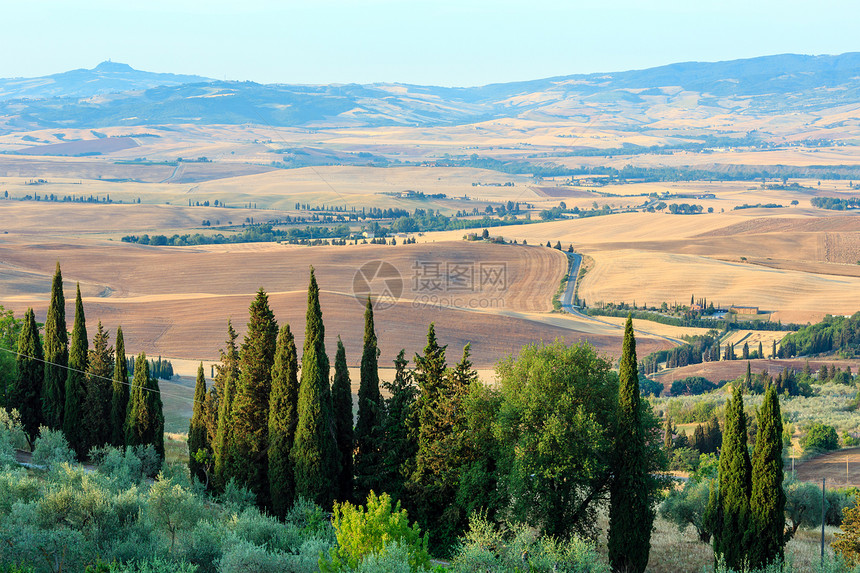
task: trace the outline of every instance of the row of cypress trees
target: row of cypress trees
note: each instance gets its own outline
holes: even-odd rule
[[[783,561],[785,544],[788,538],[784,530],[784,512],[786,497],[783,489],[782,422],[778,396],[775,386],[771,384],[766,390],[762,404],[757,413],[758,428],[752,459],[747,446],[747,429],[743,401],[743,388],[740,384],[734,388],[732,400],[727,401],[725,427],[719,465],[719,477],[716,484],[712,483],[708,506],[704,518],[706,527],[712,531],[715,556],[725,562],[726,567],[735,570],[752,570]]]
[[[70,341],[66,330],[65,305],[61,269],[57,262],[45,326],[44,343],[41,338],[32,308],[27,309],[19,336],[16,378],[8,385],[7,406],[18,410],[31,447],[42,425],[62,431],[79,458],[83,459],[93,447],[153,444],[161,459],[164,455],[162,404],[157,380],[149,377],[149,365],[143,352],[137,357],[135,375],[129,388],[122,327],[117,328],[116,349],[109,345],[109,335],[99,320],[91,349],[88,344],[86,324],[79,283],[77,287],[74,320]]]

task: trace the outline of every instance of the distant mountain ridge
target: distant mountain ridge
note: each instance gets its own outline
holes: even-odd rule
[[[445,125],[473,123],[498,118],[515,118],[548,121],[601,114],[630,127],[665,113],[667,109],[695,109],[705,114],[771,114],[822,109],[860,102],[860,52],[837,55],[814,56],[787,54],[721,62],[684,62],[642,70],[574,75],[463,88],[392,84],[299,85],[217,81],[202,77],[142,72],[122,63],[104,62],[92,70],[75,70],[42,78],[0,80],[0,131],[7,132],[51,127],[92,127],[157,124],[265,124],[275,126],[337,127],[395,125]]]
[[[105,61],[91,69],[78,69],[36,78],[10,78],[0,79],[0,100],[19,99],[34,99],[58,97],[70,97],[87,98],[102,94],[147,89],[160,86],[176,86],[184,84],[210,81],[209,78],[195,75],[181,75],[166,73],[156,73],[136,70],[127,64],[109,61]]]

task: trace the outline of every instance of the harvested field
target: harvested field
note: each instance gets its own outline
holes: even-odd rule
[[[105,154],[140,146],[134,138],[128,137],[115,137],[111,138],[91,139],[28,147],[13,152],[19,155],[52,156],[75,156],[86,155]]]
[[[817,456],[795,465],[796,476],[798,480],[813,482],[820,484],[822,478],[826,478],[826,484],[828,488],[843,487],[860,487],[860,448],[848,448]]]
[[[403,347],[410,354],[423,348],[427,326],[434,321],[441,341],[450,345],[449,361],[457,360],[465,343],[472,342],[475,365],[487,367],[528,343],[564,338],[568,343],[586,339],[604,353],[619,354],[621,330],[597,334],[578,328],[576,321],[545,322],[540,314],[551,310],[551,299],[567,266],[566,257],[557,250],[463,242],[426,245],[323,247],[308,248],[269,244],[210,246],[206,249],[155,247],[81,240],[73,245],[45,242],[37,244],[0,243],[0,302],[19,313],[31,305],[43,321],[49,296],[48,285],[57,260],[61,261],[70,304],[72,283],[80,281],[90,324],[100,319],[111,330],[122,323],[129,351],[192,359],[216,360],[226,334],[226,320],[231,317],[241,334],[249,306],[257,288],[266,288],[278,320],[292,324],[301,345],[304,319],[308,264],[314,264],[321,289],[322,308],[332,349],[338,334],[342,334],[351,364],[358,361],[363,323],[363,301],[353,296],[353,278],[366,261],[383,260],[399,271],[402,290],[393,307],[376,311],[383,365]],[[476,283],[473,292],[443,291],[430,300],[414,275],[417,267],[443,268],[442,281],[450,280],[453,266],[469,268],[504,263],[505,285]],[[645,353],[670,345],[664,340],[642,338],[639,351]],[[21,285],[22,272],[27,274],[27,283],[45,287],[43,291]],[[382,287],[378,279],[371,287]],[[481,301],[492,301],[488,308]]]

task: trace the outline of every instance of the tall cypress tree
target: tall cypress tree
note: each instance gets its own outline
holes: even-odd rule
[[[127,445],[132,446],[144,445],[151,442],[150,438],[152,422],[155,414],[148,411],[148,402],[146,398],[149,382],[149,365],[145,353],[141,353],[135,358],[130,394],[130,398],[127,410],[127,417],[125,427],[125,441]]]
[[[118,447],[125,445],[125,423],[130,393],[128,379],[128,367],[126,359],[123,334],[121,326],[117,328],[114,365],[110,419],[111,431],[111,444]]]
[[[278,331],[276,320],[268,304],[268,297],[261,287],[250,306],[248,328],[240,353],[240,373],[232,408],[232,433],[229,440],[230,455],[235,461],[232,474],[240,484],[251,490],[256,496],[258,504],[263,507],[268,506],[269,488],[267,473],[269,398],[271,390],[271,377]]]
[[[409,501],[414,508],[414,515],[423,529],[434,531],[433,550],[445,553],[454,541],[455,533],[442,517],[452,501],[448,484],[443,475],[450,467],[448,460],[440,460],[440,448],[450,433],[445,407],[450,397],[449,381],[445,358],[446,346],[440,346],[436,340],[435,326],[431,323],[423,356],[415,355],[415,376],[420,392],[417,402],[418,432],[418,449],[415,460],[415,467],[408,484]]]
[[[204,417],[205,400],[207,391],[202,361],[198,368],[195,389],[194,401],[188,436],[189,466],[190,474],[203,483],[208,484],[208,479],[205,462],[198,459],[198,452],[208,455],[211,449],[208,439],[208,435]]]
[[[330,509],[336,492],[339,464],[332,409],[332,402],[328,379],[329,362],[325,353],[323,320],[319,302],[319,289],[311,266],[306,322],[306,328],[299,393],[299,416],[294,445],[290,454],[294,467],[297,495],[306,497],[326,509]]]
[[[382,412],[382,401],[379,388],[378,359],[379,353],[374,324],[372,301],[368,297],[365,314],[364,344],[360,370],[360,384],[358,394],[358,414],[355,430],[355,464],[356,498],[363,501],[371,490],[380,493],[384,489],[382,477],[379,469],[383,447],[381,440]]]
[[[608,545],[609,559],[615,571],[643,573],[649,560],[651,530],[654,518],[652,477],[649,473],[643,420],[641,406],[635,341],[632,320],[628,314],[625,330],[619,374],[619,391],[614,471],[615,475],[610,488],[610,500]]]
[[[726,567],[738,570],[742,569],[747,558],[750,544],[750,498],[752,486],[751,475],[752,468],[747,446],[747,432],[743,401],[743,388],[739,385],[734,388],[732,399],[728,401],[725,409],[726,417],[719,467],[719,486],[716,517],[716,527],[713,540],[715,557],[724,559]]]
[[[296,429],[298,422],[298,360],[294,337],[288,325],[284,325],[279,334],[272,374],[272,385],[269,403],[269,436],[268,465],[269,487],[272,511],[276,516],[283,518],[295,501],[295,479],[290,454],[294,442]]]
[[[112,430],[110,423],[113,390],[112,383],[112,377],[114,369],[114,348],[108,345],[109,333],[105,331],[100,320],[93,341],[93,348],[89,350],[88,357],[86,385],[86,394],[82,416],[84,427],[85,448],[87,452],[93,447],[99,447],[111,442]]]
[[[354,448],[353,425],[353,404],[350,380],[343,343],[338,336],[334,376],[331,389],[334,421],[340,464],[340,470],[338,476],[338,491],[336,499],[341,502],[353,500],[353,452]]]
[[[220,386],[221,392],[218,405],[218,415],[216,437],[213,449],[215,460],[214,470],[216,487],[222,488],[232,476],[233,465],[229,443],[232,430],[232,406],[240,370],[239,365],[239,355],[236,343],[237,335],[230,321],[228,319],[228,336],[226,342],[226,350],[221,350],[221,364],[217,366],[216,385]]]
[[[385,484],[385,490],[394,499],[403,500],[404,485],[408,477],[413,471],[418,447],[415,435],[418,425],[416,416],[417,412],[415,405],[418,392],[414,384],[411,371],[407,368],[408,362],[405,356],[405,351],[401,350],[394,361],[395,371],[394,380],[390,383],[382,383],[390,396],[386,401],[385,415],[383,419],[382,436],[385,449],[381,462],[380,480]]]
[[[59,262],[58,261],[52,283],[51,298],[45,324],[45,333],[44,356],[46,363],[44,371],[45,376],[42,399],[42,405],[45,422],[48,426],[54,429],[61,429],[63,425],[63,410],[65,406],[64,392],[67,374],[66,369],[68,362],[68,336],[65,315],[65,302],[62,278]]]
[[[783,488],[782,423],[779,401],[775,386],[771,384],[766,391],[762,405],[758,412],[758,428],[752,462],[752,485],[750,503],[750,509],[753,526],[752,545],[750,549],[750,567],[761,568],[770,563],[783,560],[784,556],[783,550],[786,540],[784,532],[786,495]]]
[[[88,344],[85,320],[79,283],[78,282],[75,306],[75,315],[69,352],[68,369],[64,393],[65,401],[63,412],[63,431],[70,446],[76,453],[80,460],[87,454],[85,427],[83,423],[82,409],[86,396],[86,374],[88,358]]]
[[[27,308],[18,339],[17,374],[9,392],[9,406],[18,410],[28,441],[32,447],[38,433],[39,427],[42,422],[42,406],[41,402],[42,388],[44,382],[43,351],[37,325],[32,308]]]

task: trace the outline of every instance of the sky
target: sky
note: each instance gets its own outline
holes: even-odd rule
[[[220,79],[313,84],[393,82],[448,86],[471,86],[572,74],[639,69],[682,61],[718,61],[782,53],[835,54],[860,50],[856,24],[860,21],[860,3],[855,0],[649,0],[566,0],[303,0],[27,0],[4,3],[4,26],[0,36],[0,77],[33,77],[80,68],[91,68],[107,58],[146,71],[194,74]]]

